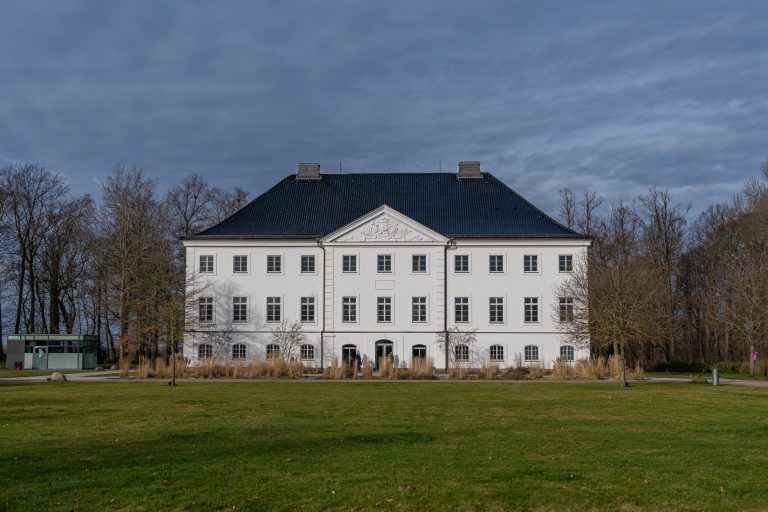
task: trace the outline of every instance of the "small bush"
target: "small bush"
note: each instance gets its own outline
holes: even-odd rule
[[[325,370],[324,374],[324,378],[329,379],[344,379],[346,372],[343,364],[340,364],[338,357],[333,357],[329,366]]]
[[[498,364],[483,364],[480,374],[482,379],[489,380],[496,380],[499,378],[500,370]]]
[[[553,379],[562,380],[568,380],[574,378],[574,371],[572,366],[566,361],[560,358],[558,358],[555,362],[553,370]]]
[[[738,367],[738,373],[743,375],[750,374],[750,363],[748,362],[741,362]]]
[[[517,367],[513,366],[507,368],[502,372],[500,376],[502,379],[515,380],[522,380],[528,377],[529,369],[524,367]]]
[[[373,370],[372,365],[370,360],[366,359],[366,360],[363,365],[362,372],[362,377],[366,379],[372,379],[373,377]]]
[[[738,363],[735,363],[727,361],[722,361],[717,363],[717,367],[721,373],[733,373],[738,372]]]
[[[542,379],[545,374],[544,367],[537,363],[529,367],[528,377],[531,379]]]

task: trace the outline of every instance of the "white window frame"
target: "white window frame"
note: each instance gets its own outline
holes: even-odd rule
[[[265,273],[268,275],[283,275],[285,266],[284,263],[285,258],[283,254],[266,254],[266,262]],[[280,269],[279,271],[269,271],[269,262],[270,258],[274,258],[278,258]]]
[[[394,324],[394,298],[391,296],[377,296],[376,301],[376,324]],[[380,305],[384,305],[384,317],[386,318],[387,305],[389,310],[389,320],[379,320],[379,309]]]
[[[471,254],[454,254],[453,270],[453,274],[471,274]],[[467,265],[466,266],[466,270],[457,270],[457,259],[461,257],[462,258],[466,258]]]
[[[357,324],[359,317],[359,300],[358,296],[342,296],[341,301],[341,320],[342,324]],[[351,302],[347,305],[355,307],[350,309],[350,311],[354,310],[354,315],[353,319],[348,320],[344,320],[344,305],[345,299],[351,299]],[[352,318],[352,315],[349,316]]]
[[[300,359],[303,361],[315,361],[315,348],[314,344],[308,343],[304,343],[300,345]],[[311,357],[309,352],[311,351]]]
[[[489,297],[488,302],[488,321],[489,325],[502,325],[506,324],[506,315],[505,306],[506,300],[504,296],[495,296],[493,297]],[[491,315],[492,306],[501,307],[501,320],[492,320],[492,313]],[[491,301],[497,301],[496,304],[492,304]],[[498,302],[500,299],[500,303]],[[498,310],[497,315],[498,317]]]
[[[454,317],[454,324],[470,324],[472,319],[471,316],[471,297],[467,296],[455,296],[453,301],[454,309],[453,307]],[[456,310],[457,302],[456,304],[457,299],[466,299],[467,317],[467,321],[461,320],[461,321],[457,319]]]
[[[523,307],[522,311],[523,317],[523,323],[527,325],[537,325],[541,323],[541,306],[542,302],[541,297],[533,296],[528,296],[523,298]],[[529,299],[536,299],[536,320],[526,320],[526,301]]]
[[[462,343],[454,345],[454,360],[457,362],[469,362],[471,358],[470,349],[469,345],[465,343]],[[460,358],[459,356],[459,349],[463,349],[461,351],[462,353]]]
[[[385,253],[381,254],[376,254],[376,274],[394,274],[394,258],[393,254],[389,253]],[[380,270],[379,258],[384,258],[389,257],[389,270]]]
[[[283,318],[283,307],[282,309],[283,303],[282,296],[267,296],[265,300],[265,323],[280,323]],[[270,306],[277,306],[279,314],[277,316],[278,318],[270,320]],[[270,299],[277,299],[278,302],[270,304]],[[275,317],[273,309],[273,317]]]
[[[317,275],[317,263],[318,259],[316,254],[301,254],[299,261],[299,275]],[[311,258],[313,261],[313,265],[314,269],[310,271],[304,271],[303,266],[304,258]]]
[[[250,255],[246,254],[232,254],[232,274],[237,275],[249,275],[251,271],[250,259]],[[246,271],[236,271],[235,258],[245,258],[246,266]]]
[[[558,317],[560,323],[573,322],[574,320],[574,301],[573,297],[559,297],[558,304],[559,306],[558,310],[559,314]],[[568,308],[570,305],[570,318],[568,318]],[[565,306],[565,319],[563,316],[564,308]]]
[[[215,324],[215,301],[213,296],[207,295],[198,297],[198,322],[202,324]],[[201,306],[205,306],[207,311],[210,307],[210,319],[203,319],[201,313]],[[202,302],[200,302],[204,300],[207,302],[204,305]]]
[[[413,296],[411,302],[411,324],[429,324],[429,301],[427,296]],[[424,320],[414,319],[414,306],[418,306],[415,301],[417,300],[421,301],[422,298],[424,303],[418,302],[419,312],[419,318],[421,318],[421,309],[423,306],[423,312]]]
[[[489,360],[492,362],[501,362],[505,361],[505,349],[503,345],[497,343],[493,343],[489,348]],[[501,350],[501,354],[499,358],[499,353],[495,354],[494,353],[495,348],[497,350]]]
[[[341,254],[341,274],[359,274],[359,265],[360,259],[359,254]],[[348,271],[344,270],[344,259],[345,257],[354,259],[355,266],[355,270]]]
[[[528,275],[535,275],[541,273],[541,255],[537,253],[527,253],[523,255],[523,264],[522,268],[523,274]],[[535,258],[536,266],[536,270],[526,270],[526,258],[530,257]]]
[[[197,347],[197,355],[198,359],[208,359],[213,357],[213,346],[209,343],[200,343]],[[203,355],[201,353],[204,346],[205,348],[204,352],[207,352],[207,354]]]
[[[575,362],[575,357],[576,351],[574,346],[570,344],[565,344],[560,346],[559,354],[560,359],[569,362]],[[565,348],[570,349],[570,357],[566,354],[564,357],[563,352]]]
[[[573,273],[573,255],[572,253],[570,254],[558,254],[558,273],[562,273],[567,274]],[[562,270],[561,263],[561,258],[568,258],[566,257],[570,257],[570,270]]]
[[[277,359],[280,355],[280,348],[278,344],[270,343],[265,346],[265,359],[270,360]]]
[[[523,356],[524,362],[539,362],[541,357],[540,350],[540,346],[532,344],[528,344],[524,346],[523,352]],[[528,348],[535,349],[535,353],[536,357],[535,358],[529,357],[528,352]]]
[[[231,304],[232,304],[232,322],[240,324],[248,323],[249,319],[249,300],[248,296],[233,296]],[[245,319],[235,319],[235,315],[236,309],[241,309],[236,307],[235,300],[238,299],[238,306],[244,306]]]
[[[423,254],[419,253],[420,254],[411,254],[411,273],[416,274],[424,275],[429,273],[429,259],[427,254]],[[415,270],[414,268],[415,258],[424,258],[424,270]]]
[[[234,360],[243,360],[247,359],[247,346],[243,343],[234,343],[231,348],[231,358]],[[238,355],[235,354],[235,348],[238,348]],[[242,348],[242,355],[239,354],[240,352],[239,348]]]
[[[198,273],[208,275],[216,275],[216,258],[214,254],[198,254]],[[211,258],[211,271],[202,271],[202,258]]]
[[[491,274],[502,274],[500,275],[506,274],[506,258],[504,254],[495,253],[488,255],[488,273]],[[492,258],[501,258],[501,270],[493,270],[491,263]]]
[[[301,323],[306,324],[317,324],[317,301],[316,296],[312,295],[313,296],[301,296],[299,299],[299,318]],[[312,315],[312,320],[303,320],[304,316],[303,312],[305,299],[311,299]]]

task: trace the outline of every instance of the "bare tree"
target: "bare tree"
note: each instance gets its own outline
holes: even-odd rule
[[[561,199],[559,207],[560,218],[564,225],[570,229],[575,228],[578,212],[576,195],[569,188],[565,188],[558,191]]]
[[[472,350],[477,340],[476,329],[463,330],[458,327],[454,327],[448,329],[445,333],[441,332],[436,334],[435,342],[440,350],[446,355],[446,359],[449,368],[458,368],[463,364],[467,363],[472,354]],[[465,349],[459,347],[466,347],[466,352],[467,358],[464,358],[462,353]]]
[[[279,353],[283,360],[287,362],[293,359],[296,355],[302,344],[306,343],[307,338],[302,329],[302,325],[300,321],[295,321],[291,323],[284,319],[279,326],[274,327],[271,331],[271,342],[279,347]]]

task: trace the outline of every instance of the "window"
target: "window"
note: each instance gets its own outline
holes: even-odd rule
[[[455,354],[455,361],[469,361],[469,346],[465,344],[457,344],[454,350]]]
[[[504,297],[489,297],[489,323],[504,323]]]
[[[392,273],[392,255],[377,255],[377,273]]]
[[[199,273],[214,273],[214,256],[210,255],[201,255],[199,258]]]
[[[357,297],[342,297],[342,322],[357,322]]]
[[[504,259],[503,255],[489,255],[489,273],[504,273]]]
[[[301,273],[316,273],[316,261],[314,255],[301,255]]]
[[[469,297],[455,297],[455,323],[465,323],[469,322]]]
[[[412,323],[422,323],[427,322],[427,297],[412,297]]]
[[[454,260],[454,273],[469,273],[469,255],[455,255]]]
[[[377,297],[377,323],[388,323],[392,321],[392,297]]]
[[[529,273],[534,273],[538,272],[538,255],[524,255],[524,272]]]
[[[212,345],[208,344],[201,344],[199,345],[198,346],[198,358],[200,359],[204,359],[211,358],[212,356]]]
[[[353,273],[357,272],[357,255],[342,255],[342,272],[347,273]]]
[[[233,256],[233,273],[248,273],[248,256],[242,255]]]
[[[412,272],[417,273],[427,273],[427,255],[412,255]]]
[[[560,359],[567,361],[574,361],[575,357],[575,353],[573,345],[562,345],[560,348]]]
[[[267,311],[266,318],[267,322],[277,322],[281,321],[281,297],[267,297]]]
[[[246,345],[239,343],[232,346],[232,359],[246,359]]]
[[[568,273],[573,271],[573,255],[559,255],[559,272],[564,273]]]
[[[315,297],[301,297],[301,303],[300,307],[301,311],[301,322],[306,322],[311,323],[315,322]]]
[[[276,359],[280,354],[280,350],[279,345],[275,344],[268,344],[266,347],[266,357],[268,360],[271,359]]]
[[[314,345],[310,344],[302,344],[300,347],[300,356],[301,360],[315,360],[315,349]]]
[[[524,300],[524,321],[527,323],[535,323],[539,321],[539,299],[535,297],[526,297]]]
[[[495,344],[497,345],[491,345],[490,350],[490,361],[504,361],[504,349],[502,345]]]
[[[574,318],[574,303],[573,298],[566,297],[559,299],[559,318],[560,322],[573,322]]]
[[[426,345],[418,344],[419,345],[414,345],[412,348],[412,357],[414,358],[425,359],[427,356],[427,349]]]
[[[234,322],[247,322],[247,297],[233,297],[233,318],[232,316]]]
[[[532,361],[539,361],[539,347],[534,345],[526,345],[524,348],[524,360],[529,362]]]
[[[203,323],[208,322],[213,322],[213,297],[199,297],[199,321]]]
[[[267,255],[267,273],[282,273],[282,259],[280,255]]]

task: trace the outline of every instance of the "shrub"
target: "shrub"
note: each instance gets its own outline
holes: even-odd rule
[[[528,377],[531,379],[542,379],[545,374],[544,367],[537,363],[529,367]]]
[[[373,377],[373,370],[372,365],[370,360],[366,359],[366,360],[363,365],[362,372],[362,377],[366,379],[372,379]]]
[[[417,380],[430,379],[434,379],[434,360],[431,356],[427,358],[413,358],[412,366],[409,377]]]
[[[343,379],[346,373],[345,369],[343,365],[339,363],[338,357],[333,357],[329,366],[325,370],[324,374],[324,378],[329,379]]]
[[[717,363],[717,367],[721,373],[733,373],[738,372],[738,363],[735,363],[727,361],[722,361]]]
[[[553,378],[559,380],[566,380],[574,378],[574,371],[572,366],[566,361],[560,358],[558,358],[555,362],[553,370]]]
[[[749,374],[750,372],[750,363],[748,362],[741,362],[738,367],[738,373],[741,374]]]

